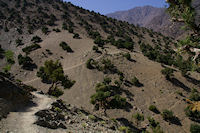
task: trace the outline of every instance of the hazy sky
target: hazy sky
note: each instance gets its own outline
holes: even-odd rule
[[[110,13],[116,11],[125,10],[133,8],[137,6],[151,5],[157,7],[164,7],[165,3],[165,0],[66,0],[64,1],[69,1],[74,4],[84,8],[86,9],[93,10],[102,14],[105,14]]]

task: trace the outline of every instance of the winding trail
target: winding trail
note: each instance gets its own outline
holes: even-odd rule
[[[9,132],[16,133],[40,133],[41,129],[38,128],[41,128],[33,124],[36,120],[36,116],[34,114],[39,111],[51,107],[49,106],[53,103],[54,99],[49,97],[45,95],[40,94],[36,92],[34,92],[32,93],[34,97],[33,99],[34,105],[30,105],[32,106],[26,108],[22,110],[20,110],[16,112],[10,112],[10,113],[3,123],[3,128],[0,130],[3,130],[2,133],[5,132],[5,133],[9,131]]]
[[[83,61],[85,62],[82,62],[73,66],[65,68],[62,70],[66,71],[76,68],[85,64],[86,64],[87,61]],[[31,80],[23,82],[25,84],[27,84],[41,79],[37,77],[38,78],[35,78]],[[117,54],[123,51],[116,51],[108,54],[112,55]],[[103,54],[99,56],[95,58],[93,59],[96,60],[97,60],[103,57],[105,54]]]

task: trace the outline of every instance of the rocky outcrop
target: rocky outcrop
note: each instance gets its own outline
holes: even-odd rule
[[[118,129],[120,125],[120,122],[115,121],[104,118],[104,119],[91,114],[83,109],[80,109],[70,105],[65,105],[62,100],[57,100],[56,102],[52,103],[51,107],[48,109],[43,110],[39,111],[36,113],[35,114],[37,117],[37,121],[34,123],[40,126],[52,129],[58,129],[60,128],[78,132],[79,131],[87,131],[94,132],[92,131],[99,132],[118,132]]]
[[[24,85],[24,84],[15,81],[14,78],[9,75],[3,74],[5,73],[0,73],[0,119],[1,119],[6,116],[9,112],[18,108],[21,106],[23,106],[29,102],[31,98],[30,90],[31,91],[35,90],[32,87]]]

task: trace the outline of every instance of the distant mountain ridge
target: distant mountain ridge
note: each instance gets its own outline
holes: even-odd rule
[[[166,12],[166,9],[164,8],[160,8],[149,6],[145,6],[143,7],[136,7],[132,9],[125,11],[120,11],[108,14],[106,15],[109,17],[111,17],[119,20],[126,21],[132,24],[138,25],[142,27],[146,27],[147,28],[152,29],[157,32],[160,32],[165,35],[173,37],[178,37],[185,31],[181,30],[181,24],[175,24],[170,21],[170,17],[169,16]]]

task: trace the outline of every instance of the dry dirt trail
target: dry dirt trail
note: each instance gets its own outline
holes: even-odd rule
[[[41,133],[41,130],[47,130],[43,128],[35,125],[36,124],[32,124],[36,121],[36,117],[34,114],[40,110],[46,109],[46,108],[50,107],[51,103],[55,100],[45,95],[40,94],[36,92],[34,92],[32,93],[34,97],[33,99],[34,105],[26,108],[27,109],[20,110],[17,112],[10,112],[10,113],[7,118],[2,120],[0,131],[0,133],[2,132],[3,133],[9,132],[10,133]]]
[[[76,68],[85,64],[87,61],[85,61],[78,64],[74,65],[73,66],[64,68],[63,70],[66,71]],[[34,78],[34,79],[23,82],[25,84],[27,84],[33,82],[37,80],[40,80],[40,78]],[[117,51],[108,53],[106,53],[112,55],[117,54],[123,51]],[[104,54],[103,54],[99,56],[95,58],[93,59],[96,60],[97,60],[104,56]]]

